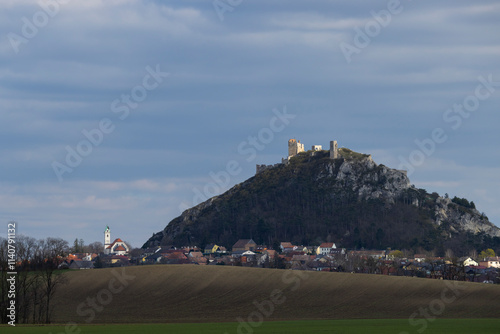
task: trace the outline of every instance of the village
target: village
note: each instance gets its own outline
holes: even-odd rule
[[[240,239],[229,249],[224,245],[208,244],[203,248],[196,246],[175,247],[171,245],[153,247],[146,249],[132,249],[119,238],[111,242],[109,226],[105,231],[105,240],[103,252],[97,253],[72,253],[59,265],[59,269],[92,269],[108,267],[118,267],[136,265],[220,265],[331,272],[342,272],[404,276],[500,284],[500,259],[490,248],[475,256],[458,258],[449,253],[447,257],[436,257],[429,254],[410,254],[397,250],[350,250],[338,247],[334,242],[328,242],[315,246],[294,245],[289,242],[282,242],[272,247],[257,244],[253,239]]]

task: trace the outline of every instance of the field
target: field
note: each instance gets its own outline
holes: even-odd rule
[[[300,334],[315,333],[383,334],[418,333],[419,326],[413,327],[409,325],[407,320],[385,320],[327,320],[313,321],[265,322],[260,326],[247,330],[238,327],[239,323],[174,324],[140,324],[118,325],[83,325],[66,330],[65,326],[48,326],[7,328],[3,327],[1,331],[6,334],[13,333],[33,334],[46,333],[58,334],[63,333],[73,333],[92,334],[112,334],[147,333],[190,334],[194,333],[213,334],[251,333],[260,334],[283,333],[291,334],[295,333]],[[497,333],[500,326],[500,319],[439,319],[429,324],[424,331],[428,334],[444,334],[479,333],[484,334]]]
[[[426,322],[425,318],[434,317],[439,319],[454,318],[500,318],[500,286],[480,283],[455,282],[415,278],[342,273],[313,272],[218,266],[170,265],[158,265],[68,272],[68,284],[60,287],[55,296],[52,320],[56,323],[75,322],[85,324],[160,323],[186,323],[282,321],[298,320],[369,319],[404,319],[407,323],[411,315],[416,323]]]

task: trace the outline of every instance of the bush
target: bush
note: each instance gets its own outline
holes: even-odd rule
[[[459,198],[455,196],[452,200],[452,202],[467,208],[474,209],[476,208],[474,203],[472,200],[469,204],[469,202],[467,199],[463,198]]]

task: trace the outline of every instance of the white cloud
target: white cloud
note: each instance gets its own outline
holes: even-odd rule
[[[348,65],[340,52],[339,42],[353,40],[356,26],[362,27],[372,18],[369,11],[383,9],[386,4],[329,2],[306,3],[292,0],[283,5],[256,1],[227,13],[227,20],[220,22],[210,3],[115,0],[74,0],[60,7],[60,13],[15,55],[6,38],[0,46],[0,106],[2,113],[0,150],[1,178],[0,212],[3,220],[17,219],[33,235],[59,235],[66,238],[83,237],[87,242],[101,240],[103,227],[109,223],[114,232],[138,245],[180,213],[179,205],[186,202],[189,207],[197,203],[193,189],[202,189],[210,180],[209,174],[237,155],[237,145],[268,122],[270,109],[285,105],[300,117],[279,135],[284,144],[278,148],[276,141],[259,155],[231,185],[252,174],[254,163],[276,162],[286,154],[286,138],[310,135],[325,144],[334,136],[347,148],[366,147],[363,152],[373,154],[375,161],[396,168],[399,164],[398,157],[415,150],[414,137],[422,138],[441,122],[444,109],[474,91],[477,75],[491,73],[499,67],[500,44],[497,37],[499,4],[459,1],[434,3],[412,2]],[[429,187],[429,191],[449,192],[473,200],[480,209],[500,221],[497,194],[499,169],[484,167],[493,164],[497,132],[493,125],[498,123],[500,116],[492,110],[498,98],[496,94],[484,104],[485,118],[474,117],[415,172],[411,179],[417,186]],[[83,137],[80,131],[95,127],[103,117],[112,117],[109,103],[142,82],[145,66],[157,64],[173,76],[138,107],[124,123],[116,120],[116,130],[59,185],[49,164],[55,159],[64,160],[66,145],[75,146]],[[8,0],[0,2],[0,25],[3,31],[20,33],[23,16],[30,17],[38,10],[37,0]],[[479,160],[474,167],[470,158],[464,163],[462,137],[476,137],[466,149],[491,158],[487,162]],[[482,129],[477,137],[472,129]]]

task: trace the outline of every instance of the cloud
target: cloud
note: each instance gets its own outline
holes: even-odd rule
[[[498,25],[499,5],[484,1],[404,2],[404,9],[347,65],[338,44],[352,41],[357,31],[373,18],[371,12],[386,9],[387,3],[317,1],[310,3],[295,0],[243,2],[220,21],[211,4],[197,1],[170,2],[158,1],[70,1],[15,54],[5,34],[0,43],[0,175],[2,220],[16,220],[39,235],[83,236],[87,242],[101,240],[101,226],[109,224],[138,245],[179,213],[180,203],[195,203],[193,189],[210,182],[209,172],[222,170],[231,158],[241,162],[244,171],[230,182],[238,183],[253,175],[256,163],[274,163],[286,155],[286,139],[296,137],[308,144],[326,144],[334,137],[342,146],[373,154],[375,161],[397,168],[400,156],[407,156],[416,148],[414,140],[426,138],[436,126],[445,128],[450,138],[415,173],[411,181],[432,191],[449,192],[472,200],[496,222],[500,221],[494,187],[498,185],[498,132],[495,127],[500,117],[496,109],[500,88],[454,132],[443,121],[443,112],[473,92],[479,75],[491,74],[500,81]],[[85,138],[81,130],[95,128],[103,118],[111,119],[116,128],[60,185],[50,165],[54,161],[65,161],[67,145],[73,148]],[[237,145],[268,125],[273,109],[285,106],[298,117],[249,163],[238,152]],[[111,103],[142,83],[146,66],[157,66],[172,74],[122,121],[111,110]],[[40,8],[36,1],[1,1],[0,6],[0,30],[21,34],[23,16],[30,20]]]

